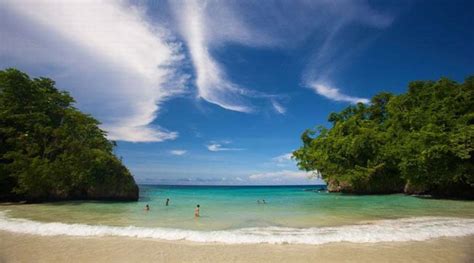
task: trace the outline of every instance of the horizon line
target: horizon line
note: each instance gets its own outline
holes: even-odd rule
[[[276,186],[280,187],[285,186],[327,186],[327,184],[299,184],[285,185],[259,184],[241,185],[243,184],[238,185],[236,184],[213,184],[209,185],[203,184],[169,184],[149,183],[137,183],[137,185],[154,186]]]

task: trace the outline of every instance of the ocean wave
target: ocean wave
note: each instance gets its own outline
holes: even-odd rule
[[[230,244],[251,244],[260,243],[283,244],[321,244],[337,242],[369,243],[384,242],[419,241],[442,237],[454,237],[474,235],[474,219],[443,217],[421,217],[372,221],[361,224],[332,227],[295,228],[283,227],[264,227],[246,228],[230,230],[204,231],[163,228],[151,228],[131,226],[123,227],[101,225],[69,224],[56,222],[48,223],[16,218],[10,218],[4,212],[0,212],[0,230],[18,233],[51,236],[63,235],[68,236],[114,236],[157,239],[170,241],[183,240],[198,242],[214,242]]]

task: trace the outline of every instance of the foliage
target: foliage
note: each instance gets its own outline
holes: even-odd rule
[[[474,146],[474,77],[469,77],[461,85],[448,79],[442,79],[436,82],[428,81],[417,81],[410,83],[407,93],[399,95],[381,93],[372,98],[369,105],[359,104],[348,107],[339,113],[331,113],[328,120],[333,126],[329,129],[322,127],[305,131],[301,136],[303,145],[292,154],[297,161],[299,168],[308,171],[318,171],[327,183],[330,190],[357,193],[393,193],[405,191],[409,193],[429,193],[441,196],[474,197],[474,164],[473,160]]]
[[[55,88],[55,82],[47,78],[30,79],[26,74],[14,69],[8,69],[0,72],[0,199],[24,199],[32,201],[77,198],[114,198],[115,193],[100,194],[94,189],[103,188],[117,189],[117,183],[125,192],[136,191],[136,185],[130,173],[113,154],[113,142],[108,141],[105,137],[105,132],[98,127],[99,122],[90,116],[82,113],[73,106],[74,100],[68,93]]]

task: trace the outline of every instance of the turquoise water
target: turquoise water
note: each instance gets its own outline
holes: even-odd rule
[[[10,210],[10,216],[26,218],[47,222],[88,223],[122,226],[166,227],[186,229],[203,229],[216,230],[249,227],[276,226],[301,227],[345,225],[369,220],[390,219],[418,216],[444,216],[474,218],[474,201],[437,200],[400,195],[359,196],[317,192],[320,186],[258,187],[211,186],[141,186],[141,194],[140,201],[136,203],[92,202],[67,202],[1,207],[2,210]],[[198,203],[201,207],[201,217],[197,221],[194,217],[194,209]],[[146,204],[150,204],[151,210],[146,212],[144,208]],[[258,204],[257,200],[265,199],[266,204]],[[170,198],[170,206],[165,206],[166,198]]]
[[[119,202],[64,202],[44,204],[20,205],[0,205],[0,211],[4,214],[0,222],[0,229],[12,230],[30,228],[34,231],[47,226],[50,232],[60,228],[59,234],[67,234],[72,224],[79,224],[78,232],[114,234],[118,233],[130,235],[163,238],[173,232],[184,230],[197,231],[233,231],[244,231],[246,235],[262,235],[269,238],[282,235],[282,231],[301,231],[306,229],[311,232],[304,232],[305,238],[309,235],[320,235],[323,230],[325,234],[338,232],[348,226],[357,226],[360,233],[360,226],[379,224],[383,231],[397,231],[405,226],[413,226],[413,231],[424,231],[429,236],[428,229],[442,230],[441,235],[474,233],[474,201],[439,200],[399,195],[361,196],[337,194],[318,190],[322,186],[254,186],[250,187],[238,186],[140,186],[140,202],[123,203]],[[120,230],[107,228],[97,231],[79,227],[86,225],[124,227]],[[201,207],[201,218],[194,218],[194,210],[198,203]],[[130,232],[120,232],[130,226],[141,228]],[[189,233],[198,237],[197,232],[187,232],[182,239],[187,239]],[[258,204],[257,200],[265,199],[266,204]],[[151,207],[150,211],[143,210],[147,203]],[[43,224],[53,221],[64,225]],[[170,206],[165,206],[166,198],[170,198]],[[238,240],[246,240],[238,233]],[[212,235],[211,240],[221,241]],[[43,234],[49,233],[44,229]]]

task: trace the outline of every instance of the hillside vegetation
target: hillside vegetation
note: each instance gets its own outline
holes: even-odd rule
[[[406,93],[398,95],[387,93],[381,93],[373,97],[368,105],[360,104],[350,106],[338,113],[330,114],[328,120],[331,124],[330,129],[320,126],[314,129],[306,130],[301,137],[303,145],[293,153],[300,169],[308,171],[317,171],[328,184],[328,190],[360,194],[375,194],[390,193],[429,194],[441,197],[474,198],[474,77],[468,77],[463,84],[447,79],[436,81],[415,81],[410,83]]]
[[[83,199],[138,200],[138,187],[129,171],[113,153],[114,143],[107,140],[104,132],[98,127],[99,122],[90,116],[83,113],[73,107],[74,100],[68,93],[57,89],[53,80],[46,78],[40,78],[30,79],[26,74],[14,69],[8,69],[0,72],[0,200],[23,200],[34,202],[54,200]]]

